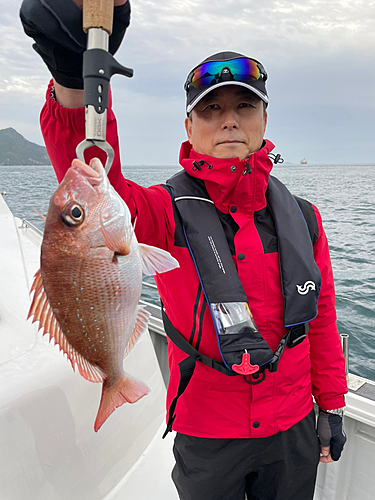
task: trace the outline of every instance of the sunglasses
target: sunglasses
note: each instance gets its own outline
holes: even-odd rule
[[[215,62],[215,61],[204,63],[193,70],[189,75],[185,84],[185,90],[188,90],[189,85],[197,89],[219,83],[221,77],[228,74],[230,71],[231,76],[234,81],[244,82],[255,81],[262,79],[266,81],[267,77],[267,73],[261,64],[257,61],[247,58],[232,59],[234,60]]]

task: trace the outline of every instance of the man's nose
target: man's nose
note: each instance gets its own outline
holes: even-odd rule
[[[222,129],[234,129],[232,128],[238,129],[239,127],[238,121],[237,114],[234,109],[229,109],[224,111],[223,115],[222,124]]]

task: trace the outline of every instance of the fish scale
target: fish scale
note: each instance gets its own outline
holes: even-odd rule
[[[85,355],[90,362],[96,364],[107,374],[110,370],[110,362],[105,360],[120,348],[124,349],[131,336],[134,323],[134,313],[128,314],[130,304],[135,311],[141,292],[140,281],[142,276],[140,262],[134,267],[138,267],[138,284],[132,278],[134,273],[127,273],[128,265],[121,264],[113,266],[113,254],[106,247],[101,251],[109,256],[98,261],[87,259],[83,262],[75,261],[58,260],[59,273],[67,277],[67,281],[60,282],[60,288],[55,286],[54,280],[46,280],[50,285],[46,290],[51,305],[55,312],[56,318],[60,325],[64,324],[69,331],[65,333],[69,342],[80,354]],[[75,313],[71,314],[71,295],[72,291],[76,304]],[[50,273],[56,276],[56,268],[47,266],[43,274]],[[61,285],[64,290],[70,290],[68,294],[62,295],[60,291]],[[124,335],[119,335],[118,331],[123,331]],[[54,306],[58,302],[62,305]],[[67,272],[63,272],[66,266]],[[69,269],[75,272],[69,273]],[[62,306],[63,312],[59,312]]]

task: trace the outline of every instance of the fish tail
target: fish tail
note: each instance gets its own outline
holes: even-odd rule
[[[149,393],[150,389],[146,384],[127,375],[125,375],[114,384],[110,386],[109,382],[104,380],[101,400],[94,427],[96,433],[106,420],[113,412],[118,407],[127,402],[129,403],[133,403]]]

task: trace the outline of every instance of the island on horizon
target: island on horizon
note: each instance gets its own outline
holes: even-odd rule
[[[46,148],[27,140],[13,128],[9,127],[0,130],[0,166],[18,166],[51,165],[51,162],[47,154]]]

